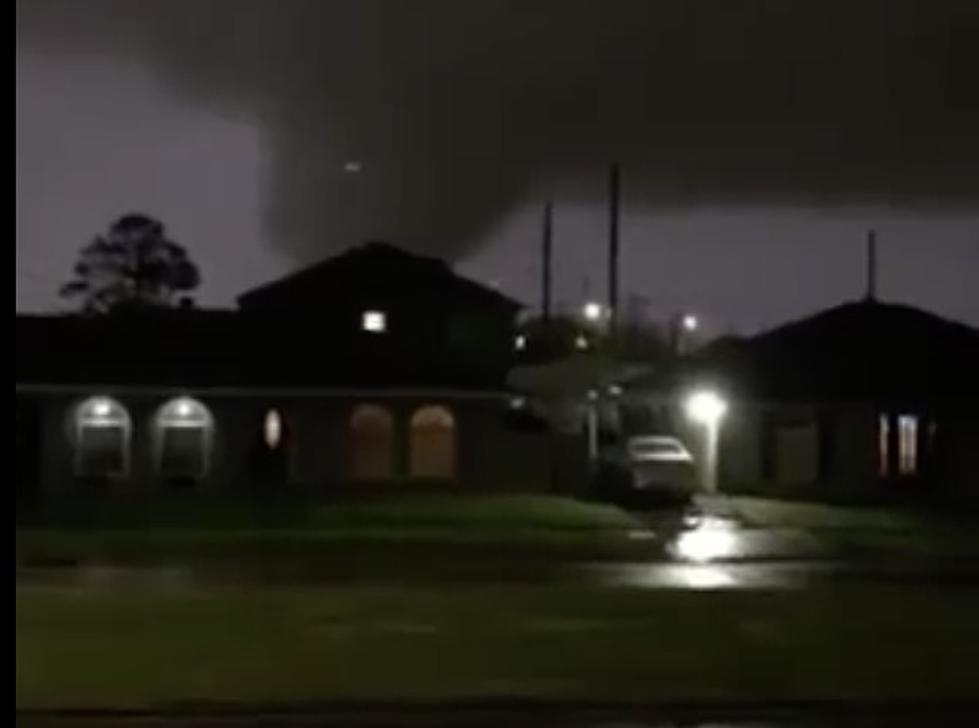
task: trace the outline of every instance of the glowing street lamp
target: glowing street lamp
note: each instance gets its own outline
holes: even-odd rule
[[[717,470],[719,433],[722,422],[728,410],[728,404],[717,392],[710,390],[698,390],[689,395],[684,404],[687,417],[694,423],[703,427],[705,432],[705,465],[703,469],[704,487],[707,492],[717,492]]]
[[[684,330],[688,332],[693,332],[698,330],[699,326],[699,319],[694,314],[687,314],[682,317],[681,324]]]
[[[600,303],[593,301],[587,301],[582,308],[582,313],[586,321],[593,323],[597,323],[601,321],[604,315],[604,307]]]

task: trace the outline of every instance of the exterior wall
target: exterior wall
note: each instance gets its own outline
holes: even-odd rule
[[[939,449],[943,457],[937,468],[936,476],[945,486],[950,496],[955,500],[973,504],[979,504],[979,415],[964,410],[956,414],[948,413],[940,419],[938,435]]]
[[[262,487],[318,495],[370,485],[350,483],[351,415],[361,403],[383,406],[392,413],[393,487],[410,487],[409,466],[410,423],[413,412],[426,404],[446,407],[455,420],[455,484],[462,490],[520,491],[576,488],[576,479],[587,471],[577,467],[576,452],[584,456],[584,444],[567,437],[559,443],[545,432],[522,432],[506,425],[507,402],[503,397],[395,396],[266,397],[187,392],[207,408],[213,419],[209,465],[206,474],[195,483],[180,487],[210,494],[246,492],[251,488]],[[159,409],[174,396],[170,393],[125,393],[108,390],[69,394],[50,394],[31,397],[40,404],[41,459],[40,492],[48,496],[77,493],[91,487],[107,493],[148,494],[173,490],[176,486],[160,476],[156,419]],[[91,396],[110,396],[127,409],[131,420],[129,470],[125,476],[83,484],[75,475],[74,417],[78,404]],[[260,437],[263,417],[270,408],[278,411],[283,419],[288,452],[287,467],[281,482],[257,484],[250,457]]]
[[[965,409],[941,412],[930,412],[912,407],[899,407],[893,410],[918,415],[920,425],[917,460],[918,472],[915,476],[881,478],[878,428],[879,408],[869,405],[792,406],[737,404],[724,425],[720,461],[720,488],[721,492],[758,494],[771,497],[821,499],[836,501],[875,501],[896,499],[945,500],[979,503],[979,418]],[[819,475],[808,482],[791,482],[779,476],[777,442],[772,434],[784,422],[795,424],[811,423],[815,428]],[[926,444],[924,428],[932,421],[937,422],[938,444],[934,451]],[[891,443],[893,473],[896,439],[892,431]],[[791,462],[785,470],[799,471]],[[790,452],[788,457],[800,455]]]
[[[796,498],[859,499],[873,494],[876,477],[876,422],[874,410],[867,406],[768,405],[736,402],[724,424],[720,448],[719,485],[722,492],[759,494],[773,497]]]

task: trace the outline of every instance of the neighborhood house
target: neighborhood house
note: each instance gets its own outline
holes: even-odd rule
[[[180,309],[129,315],[17,316],[17,476],[20,501],[83,487],[123,492],[183,488],[212,492],[286,487],[315,492],[373,483],[438,484],[487,489],[527,489],[548,487],[548,467],[540,433],[510,426],[506,376],[513,352],[513,324],[520,305],[500,293],[454,274],[445,263],[372,242],[240,296],[236,311]]]

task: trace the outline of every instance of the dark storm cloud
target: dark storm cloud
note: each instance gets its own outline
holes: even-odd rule
[[[455,257],[510,204],[561,180],[564,198],[577,194],[574,183],[614,158],[624,161],[631,202],[649,207],[712,204],[890,205],[918,209],[974,208],[979,202],[979,105],[976,92],[979,3],[930,0],[613,1],[607,0],[35,0],[18,4],[18,44],[44,52],[108,54],[122,63],[147,64],[186,102],[252,121],[261,128],[268,161],[265,220],[269,241],[301,260],[367,235],[386,237]],[[362,174],[343,174],[343,162],[362,160]],[[582,198],[596,193],[593,184],[579,187]]]

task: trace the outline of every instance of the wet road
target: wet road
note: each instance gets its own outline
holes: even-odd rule
[[[16,724],[36,728],[90,728],[96,726],[116,727],[177,728],[248,728],[278,726],[289,728],[418,728],[474,728],[506,726],[544,728],[813,728],[827,726],[847,728],[943,726],[956,727],[974,726],[979,705],[900,705],[858,706],[815,704],[778,706],[670,706],[653,708],[601,707],[555,705],[519,707],[507,706],[370,706],[302,711],[246,713],[188,712],[167,715],[150,713],[70,714],[19,713]]]
[[[364,580],[383,583],[498,583],[540,585],[552,583],[655,589],[703,590],[722,589],[801,589],[844,582],[921,584],[973,588],[979,586],[979,565],[952,560],[932,561],[852,559],[832,543],[802,529],[770,529],[746,528],[730,515],[694,512],[683,514],[639,514],[648,527],[628,533],[630,539],[650,541],[658,555],[642,562],[550,563],[545,562],[483,563],[445,559],[436,573],[424,575],[374,574],[328,570],[317,564],[300,564],[290,569],[278,563],[271,569],[248,565],[228,566],[125,566],[101,564],[85,564],[62,567],[22,567],[17,570],[17,584],[86,588],[125,585],[170,589],[195,588],[233,584],[312,585],[347,584]]]

